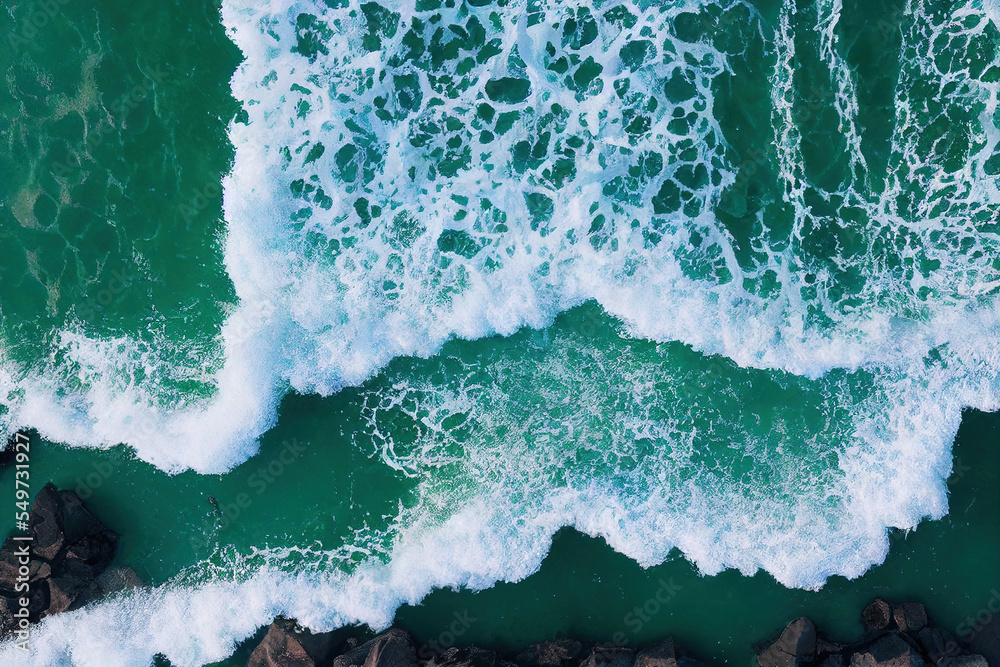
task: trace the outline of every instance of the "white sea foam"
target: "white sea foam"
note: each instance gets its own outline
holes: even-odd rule
[[[984,100],[983,129],[990,139],[963,174],[945,175],[926,159],[930,194],[964,181],[970,192],[966,204],[915,227],[888,210],[906,182],[892,182],[880,199],[866,203],[854,184],[841,193],[893,234],[916,232],[922,239],[918,252],[945,265],[931,277],[892,275],[875,255],[854,264],[874,276],[851,313],[839,313],[826,293],[831,277],[820,270],[813,302],[801,299],[809,279],[794,248],[810,209],[803,201],[806,179],[789,101],[795,94],[787,66],[793,50],[788,15],[783,15],[776,42],[775,101],[779,165],[795,218],[791,250],[770,250],[760,267],[749,273],[736,261],[732,243],[707,208],[736,177],[731,166],[714,170],[718,179],[692,192],[707,205],[692,219],[670,212],[659,245],[651,248],[627,222],[629,213],[648,218],[648,209],[623,202],[602,248],[583,241],[591,224],[588,201],[606,201],[599,188],[628,165],[612,150],[601,150],[604,167],[591,158],[576,160],[577,180],[559,190],[529,187],[552,198],[552,220],[540,230],[525,225],[524,184],[507,166],[476,157],[437,194],[431,180],[407,177],[408,166],[428,164],[427,156],[405,140],[426,120],[440,123],[436,106],[395,125],[372,117],[377,88],[340,105],[326,90],[342,90],[381,61],[358,47],[362,19],[306,2],[269,3],[266,7],[232,1],[224,6],[224,20],[247,59],[233,79],[234,94],[246,103],[251,123],[232,126],[236,163],[225,183],[228,230],[225,259],[242,304],[220,334],[226,360],[221,371],[207,378],[218,388],[213,398],[166,408],[157,400],[157,388],[135,383],[121,368],[142,367],[147,377],[170,372],[169,361],[126,340],[101,342],[74,330],[59,336],[70,374],[90,389],[68,388],[66,374],[10,372],[11,409],[6,428],[32,424],[52,439],[96,447],[126,442],[143,458],[166,470],[225,471],[254,452],[254,439],[273,423],[276,403],[287,389],[328,394],[368,378],[395,356],[430,356],[450,337],[474,338],[547,325],[558,312],[591,298],[628,323],[634,335],[660,340],[682,340],[707,353],[725,354],[742,365],[785,370],[815,378],[831,369],[906,360],[946,341],[937,335],[937,321],[970,305],[967,298],[994,291],[999,279],[986,261],[996,239],[964,228],[964,220],[998,200],[995,183],[977,166],[998,143],[987,114],[995,107],[995,85],[975,84],[958,104]],[[677,56],[664,54],[633,77],[632,88],[665,100],[657,89],[663,76],[682,71],[694,79],[695,97],[671,107],[696,118],[689,133],[676,135],[662,101],[648,135],[631,142],[635,154],[647,146],[669,154],[694,137],[698,164],[727,163],[713,111],[712,79],[726,71],[729,54],[669,37]],[[503,28],[505,54],[517,46],[534,90],[528,102],[555,102],[584,112],[566,119],[564,133],[595,137],[610,149],[630,142],[615,118],[593,119],[600,109],[615,111],[609,78],[602,93],[582,101],[543,70],[545,40],[559,41],[558,29],[509,24]],[[358,133],[344,127],[351,112],[385,153],[364,195],[402,213],[363,229],[352,211],[352,187],[334,177],[336,144]],[[473,236],[487,247],[472,259],[443,254],[437,246],[444,230],[482,231],[491,220],[473,211],[461,225],[453,220],[460,207],[447,195],[486,197],[506,212],[506,231]],[[850,76],[832,44],[840,5],[832,3],[820,21],[820,55],[829,61],[836,84],[836,103],[855,148],[860,144],[854,125],[857,104]],[[342,23],[326,40],[331,56],[313,61],[289,48],[296,43],[296,17],[304,13]],[[644,27],[663,33],[669,20],[633,9],[643,19],[632,30],[599,39],[580,52],[603,62],[609,75],[622,66],[613,54]],[[705,238],[699,262],[727,270],[732,280],[693,279],[678,256],[694,232]],[[469,76],[478,80],[469,93],[443,108],[467,116],[487,78],[510,73],[509,58],[498,57]],[[304,203],[287,190],[297,180],[323,189],[333,203],[328,210],[311,202],[312,216],[304,222],[289,221]],[[918,134],[903,103],[894,149],[899,160],[916,160]],[[783,286],[775,299],[745,291],[743,282],[770,271]],[[506,151],[533,131],[531,123],[517,122],[497,150]],[[906,305],[921,286],[941,292],[940,303]],[[812,326],[805,318],[817,306],[836,320],[834,329]],[[931,308],[929,321],[901,327],[893,324],[920,308]],[[400,241],[401,214],[410,213],[418,237]],[[324,141],[331,145],[314,163],[300,165],[308,148]],[[945,248],[928,239],[941,227],[955,237]],[[383,51],[399,51],[401,27]],[[980,259],[969,263],[969,254],[954,249],[981,248]],[[955,76],[929,72],[943,88]],[[322,244],[337,242],[341,250],[331,255]],[[925,57],[914,58],[916,70],[927,70]],[[655,193],[660,178],[643,186]],[[712,63],[691,68],[687,60]]]
[[[864,167],[856,81],[836,42],[841,2],[819,3],[815,44],[796,38],[789,2],[770,40],[777,173],[793,223],[787,238],[760,238],[755,267],[739,263],[734,238],[710,210],[740,177],[714,114],[713,80],[731,71],[732,53],[676,37],[670,20],[695,4],[644,12],[625,2],[639,20],[630,28],[604,22],[597,38],[574,51],[603,65],[602,89],[573,90],[549,68],[571,6],[545,5],[546,19],[533,24],[520,10],[481,23],[498,34],[500,55],[472,66],[456,99],[445,99],[422,69],[401,67],[386,77],[414,74],[422,103],[409,111],[388,84],[376,84],[390,54],[400,54],[413,10],[401,4],[398,28],[381,36],[383,52],[365,52],[363,12],[303,0],[260,3],[226,0],[222,18],[246,59],[231,83],[250,120],[230,128],[237,159],[225,183],[226,265],[242,304],[220,333],[226,358],[210,398],[164,408],[152,388],[130,378],[164,373],[160,356],[127,340],[96,340],[73,328],[58,343],[80,386],[5,362],[0,390],[10,397],[8,428],[31,424],[52,440],[97,447],[126,441],[142,459],[169,471],[224,472],[253,454],[256,438],[274,423],[277,402],[288,389],[326,394],[363,382],[397,356],[431,356],[451,337],[476,338],[548,325],[559,312],[593,298],[638,338],[683,342],[704,353],[724,355],[742,367],[792,373],[849,416],[836,432],[802,437],[793,425],[768,437],[724,442],[766,463],[773,448],[773,472],[799,494],[784,497],[707,475],[681,480],[703,448],[673,409],[699,407],[660,393],[685,381],[647,360],[625,374],[606,373],[617,387],[634,387],[623,408],[572,386],[580,366],[561,360],[546,377],[585,407],[562,423],[600,413],[633,437],[600,441],[593,447],[607,470],[579,476],[560,448],[524,435],[554,429],[549,442],[574,442],[574,435],[508,410],[509,394],[398,382],[380,401],[382,410],[399,409],[401,394],[477,416],[483,437],[463,449],[461,487],[434,477],[428,462],[448,455],[434,431],[415,447],[385,448],[387,463],[427,473],[421,503],[401,515],[389,563],[370,561],[348,574],[282,572],[278,552],[268,566],[246,566],[236,581],[166,586],[47,619],[37,630],[34,664],[145,664],[158,652],[182,666],[217,660],[277,613],[293,616],[319,630],[357,621],[385,627],[400,603],[418,601],[436,586],[480,587],[522,578],[537,569],[558,527],[573,525],[647,566],[660,562],[677,547],[705,573],[766,570],[785,585],[816,589],[833,573],[855,578],[887,553],[886,527],[908,528],[946,512],[950,449],[963,407],[1000,408],[996,250],[996,233],[976,225],[992,218],[1000,193],[984,165],[1000,141],[994,122],[998,85],[975,80],[959,58],[946,67],[931,49],[938,37],[961,50],[986,30],[994,9],[934,19],[916,7],[901,23],[903,59],[890,161],[899,166],[874,193],[857,173]],[[813,187],[795,121],[795,48],[812,48],[830,70],[830,87],[851,157],[838,192]],[[512,75],[530,80],[529,96],[507,133],[483,139],[476,114],[487,81]],[[575,153],[573,180],[553,186],[559,155],[551,147],[522,173],[513,167],[517,145],[551,130],[555,139],[575,135],[596,148]],[[956,170],[934,136],[935,120],[976,108],[965,163]],[[650,215],[649,201],[668,181],[692,183],[683,165],[712,165],[704,179],[682,188],[688,203]],[[652,56],[630,76],[630,93],[615,98],[623,46],[651,33]],[[623,99],[630,95],[632,110],[657,99],[647,132],[629,136]],[[796,487],[790,470],[833,449],[837,463]],[[840,231],[831,265],[809,249],[810,235],[823,228]],[[474,143],[462,169],[431,177],[450,154],[449,138]],[[614,466],[648,439],[660,447],[629,475]],[[926,118],[913,100],[916,89],[937,91],[938,117]],[[629,175],[644,153],[668,156],[654,176]],[[503,415],[519,415],[520,435],[502,440],[490,436]],[[296,47],[304,29],[321,35],[327,54]],[[687,98],[667,99],[662,82],[677,75]],[[546,195],[551,215],[538,216],[524,194]],[[816,215],[811,196],[839,203],[833,216]],[[898,203],[916,184],[925,197],[905,212]],[[454,493],[454,513],[420,512]],[[745,29],[770,35],[752,11],[743,13]],[[836,294],[849,273],[861,286],[846,299]],[[624,351],[590,353],[612,370]],[[754,287],[770,272],[781,287],[772,295]],[[870,392],[845,379],[851,371],[870,374]],[[672,419],[651,417],[645,401],[658,399]],[[478,253],[447,250],[443,243],[482,245]],[[632,178],[610,195],[604,189],[615,177]],[[851,233],[861,252],[848,253]],[[523,391],[538,391],[534,376]]]
[[[845,478],[839,490],[851,489],[843,515],[821,514],[808,496],[792,507],[776,499],[748,503],[746,498],[694,488],[686,502],[662,493],[639,497],[596,482],[587,488],[552,488],[525,505],[501,483],[467,500],[442,521],[418,509],[403,519],[388,564],[372,558],[349,572],[282,569],[287,548],[227,562],[231,575],[199,584],[168,584],[48,618],[32,632],[33,652],[24,658],[9,642],[0,646],[0,660],[15,660],[22,665],[148,665],[156,653],[165,655],[175,666],[200,665],[227,657],[237,644],[279,614],[296,618],[318,632],[361,622],[377,629],[389,626],[398,605],[419,602],[431,589],[443,587],[487,588],[499,581],[517,581],[538,570],[556,531],[566,524],[607,540],[612,547],[647,566],[661,562],[676,545],[708,575],[733,566],[749,574],[763,566],[788,585],[817,587],[832,573],[855,577],[885,556],[889,547],[884,528],[888,523],[911,529],[924,515],[941,516],[946,503],[941,483],[949,470],[948,445],[957,425],[955,405],[942,405],[930,399],[889,420],[859,425],[859,437],[844,461]],[[496,456],[485,449],[473,457],[496,473]],[[508,476],[540,468],[530,465],[506,470]],[[338,557],[334,554],[311,554],[315,562]],[[886,447],[886,428],[900,430]],[[766,519],[767,540],[761,540],[761,517]],[[424,493],[436,493],[431,483]]]

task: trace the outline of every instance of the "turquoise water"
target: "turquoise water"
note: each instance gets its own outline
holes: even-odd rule
[[[892,532],[889,557],[857,580],[834,577],[818,592],[785,588],[764,572],[748,578],[732,570],[706,578],[676,552],[660,565],[645,569],[609,547],[605,541],[572,531],[559,531],[538,572],[517,583],[504,583],[480,592],[437,590],[416,606],[404,605],[394,619],[424,642],[482,643],[514,651],[532,642],[561,635],[641,644],[671,634],[701,657],[731,664],[750,664],[752,644],[776,633],[791,618],[806,613],[834,638],[848,640],[861,636],[860,610],[872,597],[924,601],[939,624],[960,636],[970,627],[967,619],[985,609],[1000,586],[1000,571],[994,555],[1000,546],[1000,529],[994,511],[1000,495],[994,482],[1000,466],[995,445],[1000,425],[995,415],[966,413],[955,446],[955,470],[947,483],[952,511],[943,520],[924,523],[914,533]],[[88,496],[87,503],[124,537],[117,563],[130,564],[148,580],[158,584],[176,577],[177,569],[197,552],[190,540],[209,533],[213,543],[248,550],[258,544],[328,540],[331,547],[336,525],[364,522],[367,510],[390,513],[395,507],[377,507],[377,494],[365,489],[396,487],[400,497],[407,491],[384,467],[364,466],[369,454],[354,447],[320,447],[325,433],[339,432],[346,420],[343,394],[331,398],[293,397],[283,403],[281,424],[274,434],[311,443],[275,477],[275,483],[259,495],[250,477],[280,457],[286,443],[265,437],[261,455],[222,478],[186,474],[170,477],[115,452],[74,451],[39,442],[34,443],[33,471],[39,476]],[[248,493],[253,502],[229,523],[215,513],[206,496],[212,493],[223,506],[234,504],[239,493]],[[456,614],[476,621],[453,640],[447,634]],[[179,580],[194,584],[232,574],[214,571],[210,574],[186,572]],[[13,492],[12,475],[0,475],[0,488]],[[246,649],[226,665],[246,663]],[[342,466],[351,473],[316,475]]]
[[[149,663],[157,653],[176,665],[218,662],[279,613],[323,630],[361,622],[379,628],[397,619],[428,640],[456,610],[483,616],[462,639],[513,647],[559,632],[604,639],[632,629],[625,616],[667,580],[681,582],[676,606],[626,637],[639,642],[669,632],[707,657],[742,662],[749,642],[767,636],[801,609],[848,636],[873,585],[929,602],[949,626],[989,601],[995,522],[981,511],[982,480],[963,492],[951,449],[965,409],[996,410],[999,402],[997,181],[998,9],[993,3],[497,2],[186,2],[137,8],[55,1],[19,3],[4,14],[0,224],[6,256],[0,268],[0,426],[36,430],[32,480],[74,488],[124,536],[120,556],[156,587],[48,620],[36,630],[35,664]],[[993,428],[983,421],[965,436],[986,474]],[[712,614],[741,621],[729,644],[703,629]],[[769,614],[746,613],[758,598],[772,601]]]

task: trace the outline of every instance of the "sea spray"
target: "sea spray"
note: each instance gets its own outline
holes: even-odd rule
[[[224,2],[222,19],[245,59],[231,82],[243,111],[229,128],[236,157],[225,188],[225,267],[239,302],[224,325],[193,347],[208,354],[169,357],[175,341],[161,332],[104,334],[71,319],[51,335],[52,362],[28,363],[0,347],[7,428],[30,423],[50,438],[76,445],[128,444],[141,459],[171,471],[224,472],[251,456],[287,391],[328,395],[360,384],[368,442],[383,464],[420,483],[383,529],[333,551],[294,546],[215,556],[192,568],[204,575],[46,621],[43,664],[111,655],[143,665],[158,651],[180,665],[216,660],[276,614],[292,615],[320,630],[359,620],[384,627],[398,606],[445,586],[487,587],[535,572],[560,526],[576,526],[646,566],[662,562],[676,547],[704,573],[766,571],[787,586],[817,589],[832,575],[859,576],[888,553],[887,526],[906,529],[946,513],[950,449],[964,407],[998,408],[997,228],[997,30],[990,9],[916,4],[860,27],[856,6],[824,1],[806,11],[732,3],[590,6],[573,3],[323,3],[285,1],[266,4]],[[879,116],[848,30],[891,41],[894,114]],[[617,318],[620,330],[596,314],[593,336],[546,330],[558,315],[584,302]],[[124,647],[86,644],[81,631],[97,621],[136,641]],[[497,336],[475,351],[435,356],[449,340]],[[189,643],[177,618],[206,618]],[[213,598],[240,601],[240,615],[221,615]]]

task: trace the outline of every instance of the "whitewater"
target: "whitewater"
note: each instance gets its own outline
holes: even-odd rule
[[[823,0],[809,13],[786,1],[771,17],[747,3],[405,2],[223,1],[221,19],[244,58],[230,85],[244,112],[228,129],[236,160],[224,182],[224,261],[239,300],[211,347],[217,363],[187,366],[128,336],[102,339],[72,320],[52,337],[55,362],[27,367],[0,351],[4,433],[30,426],[52,441],[101,449],[124,443],[142,460],[170,473],[222,474],[256,454],[258,438],[277,423],[278,404],[287,393],[328,395],[369,382],[398,358],[432,359],[449,340],[507,337],[527,327],[543,332],[561,314],[592,301],[621,325],[605,337],[553,335],[530,360],[503,351],[445,366],[444,378],[394,373],[371,394],[369,420],[383,438],[380,461],[418,480],[417,502],[401,509],[384,530],[338,552],[313,552],[306,546],[221,555],[208,577],[189,577],[45,619],[35,630],[30,665],[147,665],[160,653],[178,666],[215,662],[280,613],[321,632],[357,622],[386,628],[398,607],[443,587],[485,588],[537,572],[557,529],[570,525],[648,567],[665,561],[676,548],[704,573],[765,571],[787,587],[818,589],[832,576],[857,577],[887,557],[889,528],[909,529],[947,514],[951,448],[964,409],[1000,410],[1000,227],[997,8],[974,1],[944,13],[913,0],[887,29],[899,42],[888,135],[880,141],[862,118],[862,75],[846,58],[839,0]],[[743,120],[733,120],[735,81],[756,76],[762,80]],[[399,413],[426,427],[409,442],[378,426]],[[185,397],[175,386],[194,375],[212,387],[208,396]],[[687,390],[709,373],[720,397],[713,404]],[[766,136],[759,146],[729,139],[742,122]],[[374,554],[355,567],[318,567],[347,560],[352,548]],[[750,413],[763,403],[774,423],[762,427]],[[313,566],[281,566],[292,550]],[[0,646],[0,662],[16,655],[10,643]]]

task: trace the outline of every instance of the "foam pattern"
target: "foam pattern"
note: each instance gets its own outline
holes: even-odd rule
[[[873,96],[844,41],[845,10],[840,0],[823,0],[803,10],[789,0],[771,17],[744,3],[457,2],[432,0],[392,3],[225,0],[222,19],[245,57],[231,84],[246,114],[230,128],[236,161],[225,183],[226,267],[241,302],[219,335],[225,362],[210,374],[215,392],[165,410],[155,388],[111,381],[111,365],[159,363],[138,345],[67,329],[58,344],[83,383],[69,392],[65,378],[5,365],[0,384],[10,397],[6,424],[37,424],[49,438],[95,447],[125,441],[143,458],[167,470],[224,471],[251,455],[286,391],[327,394],[362,383],[371,437],[384,463],[421,480],[416,497],[381,531],[344,548],[372,554],[356,565],[347,552],[314,553],[302,547],[216,556],[182,581],[44,621],[31,664],[146,664],[158,652],[180,666],[218,660],[277,613],[293,616],[319,630],[358,621],[384,628],[397,607],[444,585],[483,588],[536,571],[557,528],[571,524],[647,566],[664,561],[675,548],[704,572],[765,570],[786,586],[818,589],[830,575],[859,576],[888,553],[887,527],[908,528],[946,513],[950,449],[964,407],[1000,408],[998,207],[997,6],[910,2],[885,30],[886,58],[895,59],[892,116],[871,116]],[[592,300],[623,327],[596,337],[547,327],[560,313]],[[543,330],[510,350],[500,338],[471,357],[433,357],[449,339],[511,335],[525,326]],[[743,122],[766,137],[759,152],[739,129]],[[216,438],[184,438],[211,423]]]

